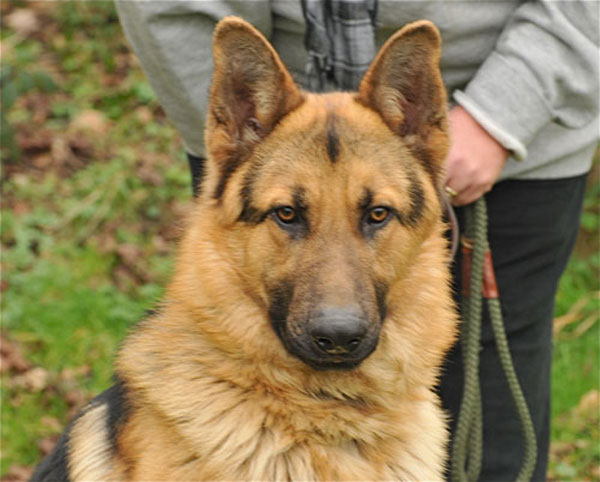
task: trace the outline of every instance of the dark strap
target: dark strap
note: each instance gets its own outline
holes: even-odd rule
[[[361,79],[376,54],[375,39],[375,26],[377,11],[377,0],[355,0],[351,1],[327,0],[300,0],[306,25],[304,44],[308,54],[308,61],[306,66],[307,88],[312,91],[322,92],[327,90],[329,80],[334,88],[345,90],[356,90]]]

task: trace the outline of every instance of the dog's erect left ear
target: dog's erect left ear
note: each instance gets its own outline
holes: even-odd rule
[[[230,163],[243,158],[256,143],[266,136],[283,116],[300,105],[303,99],[302,95],[274,49],[259,31],[239,17],[226,17],[217,24],[213,39],[214,72],[211,89],[208,116],[207,145],[210,156],[224,169],[231,169]]]
[[[360,84],[357,100],[378,112],[392,131],[403,137],[406,143],[427,158],[426,167],[437,176],[440,172],[446,154],[447,144],[446,94],[439,68],[441,49],[441,38],[437,29],[430,21],[419,21],[407,25],[394,34],[383,46],[367,71]]]

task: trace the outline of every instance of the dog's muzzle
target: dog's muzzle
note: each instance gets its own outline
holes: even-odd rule
[[[379,322],[371,323],[365,313],[358,309],[348,308],[328,307],[317,311],[293,333],[299,333],[293,337],[287,329],[277,330],[288,351],[315,369],[319,370],[332,369],[348,370],[356,367],[373,352],[377,345],[379,334]]]

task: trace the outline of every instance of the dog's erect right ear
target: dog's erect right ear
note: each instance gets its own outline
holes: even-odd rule
[[[268,134],[282,117],[300,105],[304,98],[274,49],[259,31],[239,17],[227,17],[219,22],[215,30],[213,43],[214,71],[210,95],[207,125],[206,143],[211,159],[217,163],[221,172],[232,172],[251,150],[253,146]]]
[[[406,144],[421,154],[428,170],[438,179],[441,171],[441,164],[445,158],[448,141],[446,114],[446,94],[439,68],[441,48],[441,38],[437,29],[430,21],[419,21],[407,25],[391,36],[381,49],[364,76],[360,85],[357,100],[363,104],[377,111],[392,131],[403,138]]]

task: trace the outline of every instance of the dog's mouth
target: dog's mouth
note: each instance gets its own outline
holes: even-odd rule
[[[300,358],[312,368],[319,371],[328,370],[334,370],[347,371],[352,370],[358,367],[364,359],[356,360],[348,360],[334,359],[329,361],[323,360],[316,360],[304,359]]]

